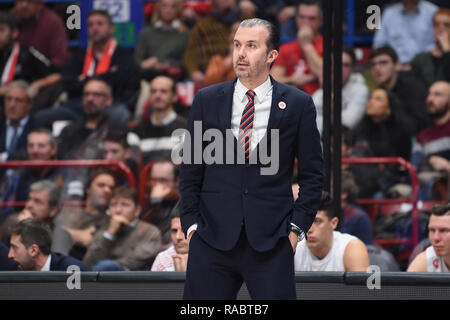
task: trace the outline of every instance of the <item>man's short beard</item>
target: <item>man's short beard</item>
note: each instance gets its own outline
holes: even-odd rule
[[[432,113],[428,113],[429,116],[431,120],[437,120],[445,116],[448,111],[450,107],[450,101],[445,108],[439,111]]]

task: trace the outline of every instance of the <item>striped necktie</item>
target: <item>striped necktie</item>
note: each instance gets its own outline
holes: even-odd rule
[[[239,143],[244,150],[246,159],[248,159],[250,151],[251,140],[252,130],[253,132],[254,112],[255,107],[254,102],[255,92],[252,90],[248,90],[246,94],[248,98],[248,102],[242,114],[240,125],[239,134]]]

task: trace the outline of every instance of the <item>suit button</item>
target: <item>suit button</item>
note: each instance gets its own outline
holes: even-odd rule
[[[248,164],[247,162],[245,165],[246,168],[249,168],[250,166],[249,162]]]
[[[248,194],[249,192],[247,188],[244,189],[244,194]]]

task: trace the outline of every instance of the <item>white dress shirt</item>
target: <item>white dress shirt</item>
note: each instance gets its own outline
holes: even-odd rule
[[[40,271],[50,271],[51,257],[51,253],[50,255],[49,253],[48,258],[46,262]]]

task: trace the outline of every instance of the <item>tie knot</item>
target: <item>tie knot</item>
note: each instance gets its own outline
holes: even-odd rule
[[[246,92],[246,96],[247,96],[249,100],[253,101],[256,94],[255,93],[253,90],[249,90]]]

